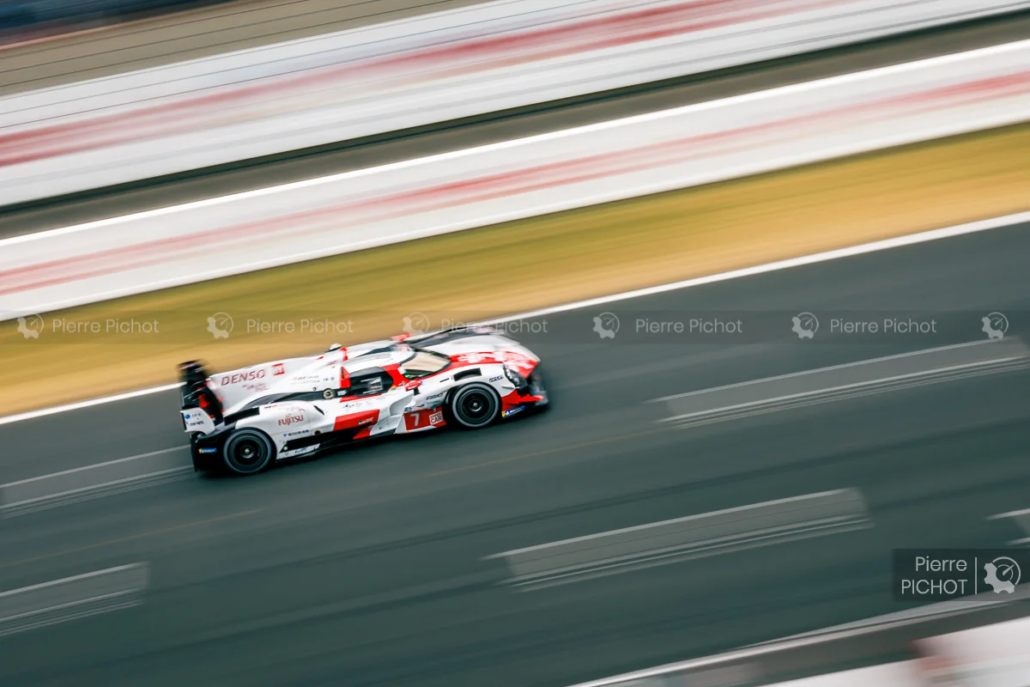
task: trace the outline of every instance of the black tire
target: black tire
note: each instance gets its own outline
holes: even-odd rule
[[[274,461],[276,451],[272,440],[264,433],[258,430],[248,429],[235,430],[225,443],[223,452],[225,465],[230,472],[240,475],[251,475],[256,474],[270,467]]]
[[[493,423],[500,416],[501,404],[500,395],[491,387],[482,383],[469,383],[454,390],[447,401],[446,408],[449,422],[463,429],[478,429],[486,427]]]

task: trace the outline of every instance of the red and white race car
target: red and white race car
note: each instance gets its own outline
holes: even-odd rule
[[[306,456],[368,438],[426,431],[451,426],[467,429],[479,429],[529,409],[545,407],[548,402],[537,355],[501,333],[489,327],[462,327],[416,337],[404,337],[347,347],[334,346],[322,355],[283,360],[212,375],[196,360],[179,365],[183,383],[181,415],[185,431],[189,434],[194,465],[197,470],[226,470],[239,474],[255,474],[283,460]]]

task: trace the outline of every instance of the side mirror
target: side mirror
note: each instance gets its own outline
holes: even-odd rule
[[[342,345],[338,343],[334,343],[328,348],[326,352],[333,352],[341,349]]]

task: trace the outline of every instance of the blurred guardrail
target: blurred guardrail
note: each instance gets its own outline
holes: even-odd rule
[[[48,231],[0,240],[0,319],[71,306],[504,221],[722,180],[881,148],[1030,120],[1030,40],[789,86],[617,120]]]
[[[1030,0],[692,0],[499,0],[479,5],[0,98],[0,205],[29,201],[502,110],[739,65],[1030,7]]]
[[[922,687],[926,685],[960,685],[964,687],[1023,687],[1030,683],[1030,658],[1025,650],[1030,636],[1030,596],[1027,585],[1021,585],[1012,596],[989,593],[921,607],[724,653],[582,683],[574,687],[683,687],[697,685],[708,687],[863,687]],[[866,666],[840,672],[840,666]]]

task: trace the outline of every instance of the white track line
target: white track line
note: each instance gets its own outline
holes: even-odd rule
[[[808,494],[734,507],[667,520],[623,528],[526,547],[486,556],[484,560],[495,559],[604,538],[627,533],[636,532],[669,525],[707,519],[719,516],[749,511],[820,498],[850,493],[851,489],[838,489],[823,492]]]
[[[174,454],[187,455],[188,444],[47,474],[0,485],[0,518],[6,518],[166,483],[192,475],[193,467],[179,459],[167,460],[163,456]]]
[[[787,379],[797,378],[820,373],[863,366],[887,361],[913,357],[949,350],[966,348],[997,343],[997,340],[984,340],[915,351],[870,359],[866,359],[837,365],[807,370],[716,387],[675,394],[649,400],[648,403],[657,403],[729,389],[738,388]],[[971,364],[994,363],[1017,359],[1017,357],[996,359]],[[926,373],[933,373],[941,370],[935,369]]]
[[[71,583],[74,583],[102,576],[134,570],[147,567],[145,563],[136,563],[78,575],[28,586],[17,589],[4,592],[0,592],[0,598],[10,597],[23,593]]]
[[[847,488],[768,501],[565,539],[490,555],[486,559],[505,558],[512,576],[501,583],[523,591],[531,591],[762,547],[869,528],[873,525],[860,490]]]
[[[691,418],[728,413],[757,407],[780,406],[790,406],[789,402],[794,400],[833,394],[842,391],[859,391],[872,387],[883,387],[890,386],[892,382],[918,379],[943,373],[950,373],[1012,361],[1021,359],[1015,357],[996,360],[977,362],[943,368],[937,368],[923,372],[905,374],[849,384],[828,387],[802,392],[692,412],[661,419],[657,422],[681,422]],[[941,381],[951,381],[949,378]],[[844,397],[851,396],[845,393]],[[692,392],[688,395],[700,392]]]
[[[176,447],[148,452],[132,456],[106,461],[99,463],[66,470],[4,484],[0,484],[0,492],[5,488],[34,482],[58,476],[76,473],[97,468],[136,460],[140,459],[188,449],[188,444]]]
[[[1030,509],[1022,509],[1024,510],[1019,510],[1007,512],[990,516],[988,516],[987,520],[993,520],[1009,518],[1013,518],[1026,515],[1030,515]]]
[[[51,581],[0,593],[0,637],[142,604],[149,584],[150,574],[148,563],[142,562]]]
[[[581,309],[698,286],[736,279],[813,264],[991,230],[1030,221],[1030,212],[1023,212],[980,221],[921,232],[914,234],[804,256],[662,285],[629,291],[484,321],[480,324],[497,324]],[[8,416],[0,418],[0,425],[12,423],[168,391],[178,388],[178,383],[151,388]]]

